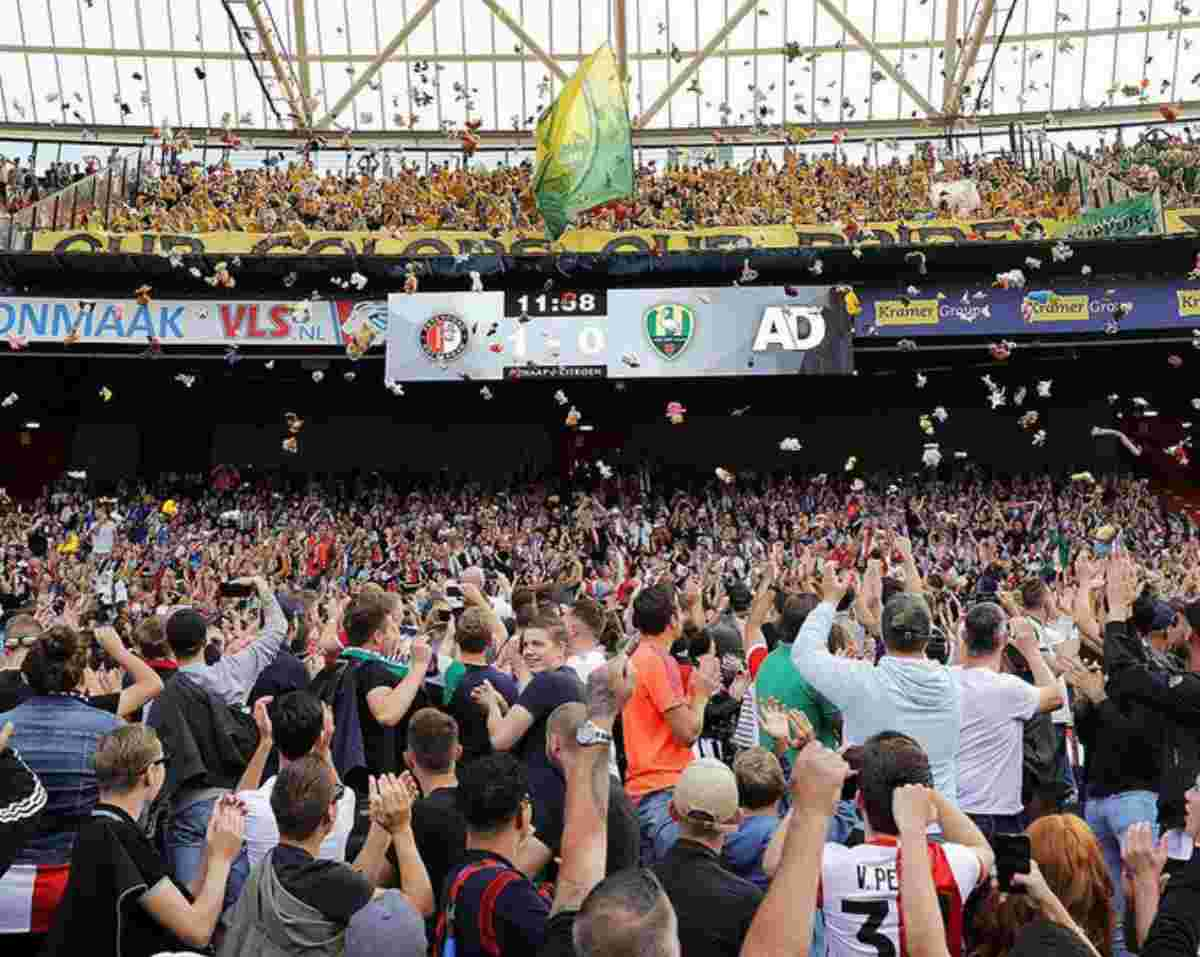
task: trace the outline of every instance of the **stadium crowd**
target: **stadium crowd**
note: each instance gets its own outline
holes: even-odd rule
[[[509,487],[398,487],[375,477],[294,485],[224,469],[123,485],[101,498],[65,481],[34,502],[0,504],[0,593],[5,648],[0,693],[0,925],[5,954],[151,955],[176,951],[281,955],[727,955],[1194,955],[1200,942],[1200,719],[1200,542],[1191,516],[1165,512],[1143,482],[1110,476],[1097,483],[1046,476],[999,481],[969,471],[953,481],[751,478],[666,492],[643,473],[597,479],[585,493],[530,481]]]
[[[579,218],[578,227],[612,230],[894,221],[953,215],[956,211],[976,217],[1066,217],[1078,212],[1078,198],[1071,189],[1056,190],[1051,165],[1024,168],[1003,156],[939,161],[929,149],[876,165],[830,156],[807,159],[790,149],[782,158],[762,157],[736,166],[717,163],[714,156],[684,165],[639,161],[635,200],[610,203]],[[541,230],[542,222],[531,191],[532,165],[463,168],[456,160],[426,170],[385,153],[383,160],[368,153],[357,171],[319,171],[311,162],[271,156],[259,168],[235,169],[228,162],[207,167],[170,156],[165,164],[149,164],[129,201],[107,212],[109,228],[118,231],[207,231],[284,232],[296,229],[393,231],[443,229],[482,231]],[[973,181],[977,192],[964,209],[936,195],[938,183]]]

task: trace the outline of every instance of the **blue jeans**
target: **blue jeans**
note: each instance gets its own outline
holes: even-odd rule
[[[1023,812],[1011,815],[993,814],[975,814],[969,813],[968,816],[979,829],[991,844],[995,834],[1020,834],[1024,832],[1026,826]]]
[[[198,801],[176,810],[168,823],[165,838],[165,847],[168,867],[178,882],[187,885],[199,877],[205,848],[207,827],[217,800],[215,797]],[[226,886],[223,907],[223,913],[237,902],[250,870],[247,852],[244,844],[232,865]]]
[[[1056,797],[1059,808],[1078,803],[1079,799],[1074,770],[1067,747],[1066,738],[1066,724],[1055,725],[1056,746],[1055,761],[1055,783],[1057,787]]]
[[[1140,822],[1149,822],[1157,839],[1157,797],[1154,792],[1140,790],[1122,792],[1105,797],[1093,797],[1088,800],[1085,811],[1087,823],[1098,840],[1113,887],[1112,905],[1115,911],[1115,924],[1113,938],[1113,957],[1127,957],[1129,951],[1125,944],[1123,925],[1126,907],[1122,882],[1121,847],[1125,833],[1130,825]]]
[[[829,826],[827,837],[829,843],[845,844],[851,833],[855,828],[861,828],[862,824],[854,801],[839,800]]]
[[[673,789],[665,789],[646,794],[637,802],[636,811],[640,834],[640,858],[642,867],[650,867],[662,860],[679,837],[679,826],[670,816],[669,804],[673,794]]]

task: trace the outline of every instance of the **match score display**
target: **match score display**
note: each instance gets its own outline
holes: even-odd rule
[[[682,377],[799,374],[847,374],[853,372],[853,322],[845,311],[843,298],[828,287],[732,287],[612,290],[560,287],[549,282],[544,289],[449,293],[392,294],[388,304],[386,379],[399,382]]]

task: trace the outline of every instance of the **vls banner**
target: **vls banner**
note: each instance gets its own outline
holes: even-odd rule
[[[907,338],[966,335],[999,337],[1026,334],[1101,333],[1106,331],[1147,330],[1180,331],[1200,326],[1200,281],[1168,283],[1135,283],[1118,286],[1062,285],[1049,289],[1032,286],[1022,289],[945,287],[913,297],[894,291],[867,289],[859,291],[863,309],[857,320],[856,335]]]
[[[92,302],[56,299],[0,298],[0,336],[16,336],[32,343],[62,341],[71,335],[74,341],[95,345],[143,344],[150,336],[160,339],[163,345],[244,345],[322,347],[342,345],[348,331],[367,321],[382,335],[387,329],[387,302],[341,300],[292,302],[233,300],[219,302],[157,300],[145,305],[129,300],[99,300]]]

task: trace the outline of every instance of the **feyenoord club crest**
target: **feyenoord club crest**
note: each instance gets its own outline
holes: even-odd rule
[[[468,348],[470,334],[466,323],[456,315],[445,313],[435,315],[424,323],[419,332],[419,345],[426,357],[434,362],[446,362],[459,358]]]
[[[643,318],[643,325],[648,342],[662,358],[671,361],[677,359],[686,349],[695,334],[697,321],[694,311],[688,306],[677,304],[659,304],[646,311]]]

